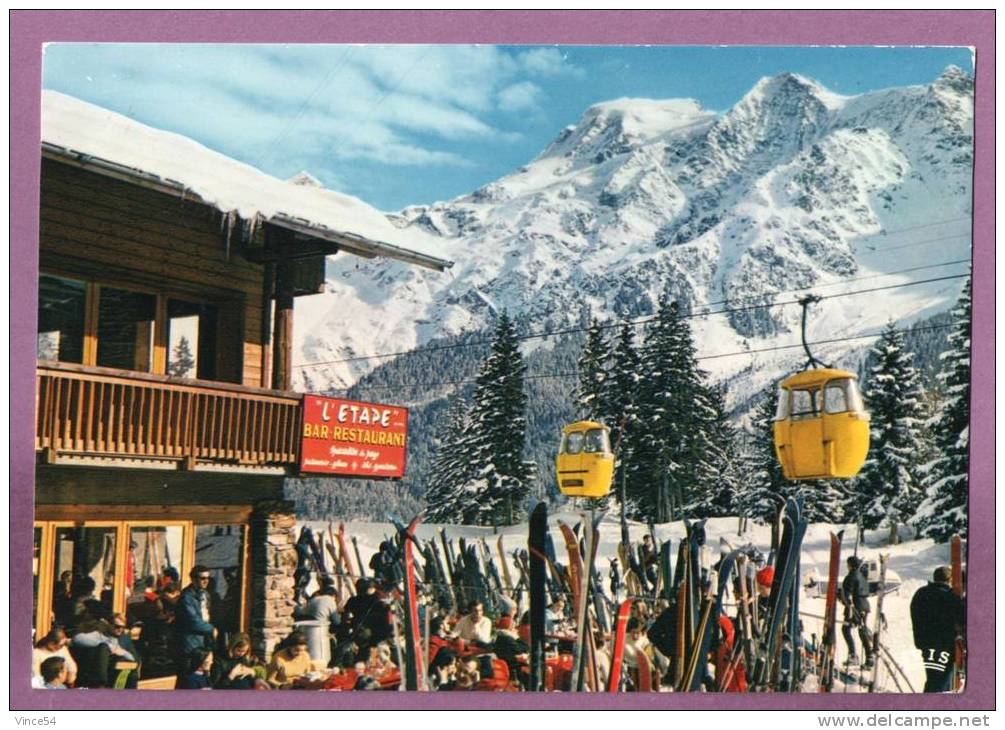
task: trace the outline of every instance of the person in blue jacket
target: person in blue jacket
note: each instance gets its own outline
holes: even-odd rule
[[[211,650],[217,634],[215,626],[211,623],[210,608],[210,599],[208,591],[210,576],[209,568],[197,564],[190,572],[191,584],[182,591],[176,609],[175,620],[176,644],[179,655],[179,668],[188,669],[188,658],[198,650]]]

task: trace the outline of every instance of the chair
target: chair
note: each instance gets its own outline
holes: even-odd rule
[[[78,666],[78,673],[76,685],[79,687],[98,688],[108,687],[112,664],[110,649],[106,644],[100,644],[94,647],[70,646],[70,651]]]

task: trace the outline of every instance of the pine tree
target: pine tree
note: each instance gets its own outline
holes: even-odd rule
[[[465,506],[459,500],[460,488],[470,476],[472,466],[469,456],[468,406],[458,393],[452,401],[446,416],[446,425],[442,437],[439,441],[429,478],[429,485],[425,495],[426,505],[426,522],[456,524],[463,522]]]
[[[677,518],[679,509],[693,498],[693,485],[698,477],[700,454],[707,436],[706,427],[714,416],[695,357],[695,349],[690,328],[679,312],[678,305],[667,295],[661,296],[657,317],[647,332],[642,352],[641,369],[647,375],[639,384],[637,400],[638,415],[635,428],[629,429],[630,461],[625,465],[627,478],[626,495],[633,502],[637,518],[662,522]]]
[[[602,412],[610,415],[611,441],[613,449],[621,450],[628,444],[623,444],[622,432],[633,425],[637,419],[638,409],[636,404],[641,376],[641,360],[634,343],[634,327],[629,323],[624,323],[621,328],[613,351],[610,356],[611,365],[604,383]]]
[[[724,516],[736,514],[743,490],[745,464],[739,431],[728,419],[725,407],[725,393],[722,387],[706,387],[700,396],[705,402],[710,416],[703,425],[697,440],[694,493],[691,501],[685,508],[687,516],[697,518]]]
[[[534,471],[533,463],[524,459],[526,428],[524,381],[525,365],[519,351],[515,328],[505,311],[498,321],[491,353],[484,362],[476,383],[470,429],[470,453],[473,464],[477,465],[477,472],[462,485],[459,496],[466,507],[464,518],[465,524],[513,524],[523,512],[523,504],[529,493]]]
[[[867,396],[868,407],[871,414],[870,431],[870,455],[856,481],[861,507],[859,524],[872,530],[884,524],[890,527],[892,543],[897,540],[897,525],[903,523],[914,514],[923,496],[918,471],[921,456],[927,451],[922,432],[925,416],[926,397],[921,384],[919,374],[912,364],[913,355],[904,349],[905,336],[890,323],[873,349],[877,363],[872,369]]]
[[[940,388],[940,411],[929,420],[937,457],[924,465],[922,472],[926,495],[912,522],[918,525],[923,536],[931,537],[938,542],[945,542],[954,534],[966,535],[967,525],[971,352],[971,284],[969,279],[953,311],[954,326],[948,338],[949,349],[941,354],[941,366],[937,377]]]
[[[579,382],[574,397],[580,416],[585,420],[601,421],[610,426],[606,419],[610,412],[606,410],[605,395],[608,377],[607,362],[610,356],[609,346],[604,337],[604,329],[598,320],[592,319],[578,364]]]
[[[186,336],[182,335],[179,340],[172,353],[172,357],[167,369],[168,374],[177,377],[193,377],[196,363],[192,353],[190,344]]]
[[[746,481],[747,487],[740,492],[736,511],[742,516],[768,523],[776,516],[780,501],[789,490],[789,483],[785,478],[775,453],[773,427],[778,404],[779,393],[777,389],[771,388],[755,410],[753,417],[753,436],[749,467],[749,476]]]

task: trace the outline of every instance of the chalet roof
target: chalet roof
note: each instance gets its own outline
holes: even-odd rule
[[[114,177],[137,180],[200,201],[249,221],[263,221],[338,244],[340,250],[369,258],[380,256],[443,271],[454,263],[436,256],[441,244],[436,238],[414,228],[398,229],[381,212],[354,197],[323,188],[284,181],[206,147],[182,135],[149,127],[122,115],[51,90],[42,91],[42,154],[63,159]]]

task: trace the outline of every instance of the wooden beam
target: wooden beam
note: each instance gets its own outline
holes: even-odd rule
[[[292,356],[294,301],[291,262],[281,262],[276,267],[275,300],[273,356],[272,361],[273,365],[272,384],[273,389],[287,391],[291,389],[292,381]]]

